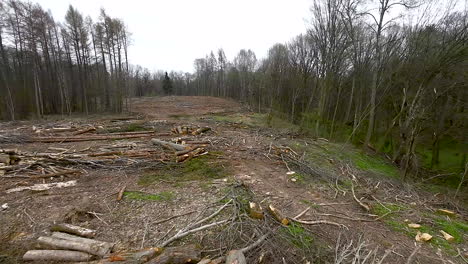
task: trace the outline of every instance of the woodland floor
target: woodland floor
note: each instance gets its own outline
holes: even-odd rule
[[[29,249],[33,248],[37,237],[47,234],[52,224],[66,222],[98,230],[97,240],[117,242],[119,250],[124,251],[156,246],[161,240],[172,235],[202,215],[206,216],[221,206],[229,199],[237,199],[242,206],[253,200],[264,208],[273,205],[286,216],[292,218],[310,206],[310,210],[300,219],[307,220],[324,220],[341,224],[342,228],[327,224],[310,225],[294,223],[288,226],[276,225],[268,218],[264,220],[247,220],[197,233],[175,242],[171,245],[198,244],[204,256],[219,256],[234,248],[242,248],[252,243],[258,235],[253,231],[266,230],[272,234],[262,245],[246,253],[249,263],[335,263],[336,244],[343,246],[353,241],[352,249],[361,246],[361,255],[374,254],[379,258],[387,254],[383,263],[405,263],[417,245],[422,245],[411,263],[466,263],[468,251],[468,212],[465,187],[458,199],[453,199],[453,192],[430,188],[426,185],[403,183],[399,178],[399,172],[388,160],[374,153],[366,153],[350,145],[329,142],[324,139],[312,139],[299,134],[296,128],[284,121],[273,119],[268,126],[264,116],[250,112],[234,101],[210,97],[156,97],[134,99],[131,103],[132,114],[126,114],[127,120],[112,115],[69,118],[65,120],[51,117],[41,121],[24,121],[0,123],[0,132],[5,135],[13,132],[26,138],[37,136],[32,130],[33,126],[43,129],[60,126],[92,126],[115,131],[153,130],[159,133],[170,133],[172,128],[180,125],[210,127],[212,131],[193,138],[212,142],[207,148],[208,154],[181,164],[161,162],[171,158],[171,153],[152,145],[149,137],[131,139],[59,143],[31,143],[4,140],[0,145],[0,149],[16,148],[22,151],[46,153],[64,149],[71,153],[83,150],[99,152],[111,145],[125,145],[135,150],[154,150],[153,156],[143,164],[129,159],[122,160],[116,157],[113,165],[93,168],[79,167],[81,174],[47,178],[17,177],[0,177],[0,205],[8,204],[8,208],[0,211],[0,263],[22,263],[21,256]],[[15,187],[77,179],[77,186],[38,191],[5,192]],[[408,228],[407,223],[422,224],[421,231],[431,233],[432,241],[421,244],[414,241],[417,230]],[[455,237],[455,241],[450,243],[444,240],[438,230],[444,230]],[[357,198],[372,208],[368,212],[354,199],[352,188]],[[447,209],[456,213],[451,217],[438,213],[437,209]],[[124,185],[126,191],[121,202],[115,198]],[[162,220],[185,213],[189,214],[158,224]],[[167,141],[178,135],[159,137]]]

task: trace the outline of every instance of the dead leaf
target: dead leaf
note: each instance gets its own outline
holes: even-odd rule
[[[421,227],[421,225],[419,224],[410,223],[409,225],[408,223],[408,227],[411,228],[417,229]]]

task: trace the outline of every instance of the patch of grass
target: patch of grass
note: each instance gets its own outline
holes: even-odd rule
[[[235,113],[237,114],[225,115],[213,115],[209,117],[218,122],[232,123],[242,125],[244,125],[246,128],[251,127],[251,128],[258,127],[267,128],[265,127],[281,130],[291,130],[298,131],[299,127],[286,119],[276,115],[271,114],[253,113]]]
[[[364,153],[358,151],[351,154],[350,157],[354,164],[358,169],[370,171],[394,178],[399,176],[399,172],[397,168],[378,156],[371,156]]]
[[[129,192],[124,192],[124,197],[128,199],[135,200],[155,201],[169,201],[173,199],[175,195],[171,192],[163,192],[156,194],[150,194],[141,192],[133,191],[127,191]]]
[[[127,132],[131,132],[146,131],[150,130],[149,128],[144,126],[144,123],[133,123],[117,128],[113,128],[107,129],[97,133],[114,133]]]
[[[379,204],[381,203],[377,203],[372,206],[372,212],[377,215],[380,216],[382,216],[390,212],[394,212],[391,214],[394,214],[396,212],[401,212],[407,209],[409,209],[408,208],[402,205],[391,203],[385,203]]]
[[[140,177],[138,181],[138,185],[149,185],[159,181],[167,181],[172,182],[175,184],[179,184],[186,181],[200,181],[224,178],[228,176],[228,170],[227,170],[224,162],[215,159],[217,155],[209,154],[195,158],[183,163],[179,163],[169,164],[163,168],[154,172],[146,174]]]
[[[418,232],[427,233],[433,236],[429,243],[444,250],[448,253],[453,254],[457,253],[456,248],[458,244],[462,244],[465,242],[463,235],[468,232],[468,223],[466,222],[425,213],[423,214],[424,218],[428,220],[418,229],[409,228],[405,222],[394,216],[389,216],[384,222],[396,231],[401,232],[407,235],[411,238],[414,239]],[[444,239],[440,232],[441,229],[451,235],[455,238],[453,242],[449,242]],[[375,207],[373,212],[379,215],[389,212],[383,208]],[[391,208],[387,204],[386,206],[393,210],[400,207],[398,204],[396,207]]]
[[[287,237],[287,240],[296,247],[300,249],[304,249],[311,248],[313,244],[313,239],[311,235],[302,227],[302,225],[293,222],[289,225],[283,229],[282,229]]]

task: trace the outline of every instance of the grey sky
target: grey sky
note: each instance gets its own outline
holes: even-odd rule
[[[128,26],[133,35],[133,43],[130,49],[130,62],[154,70],[177,70],[193,72],[193,59],[203,56],[211,51],[220,48],[224,49],[227,57],[231,60],[241,48],[251,48],[258,57],[264,57],[268,49],[275,43],[284,43],[299,34],[305,32],[306,22],[310,14],[309,10],[312,0],[167,0],[60,0],[35,0],[46,10],[50,9],[56,20],[62,21],[70,3],[85,15],[90,15],[95,21],[98,17],[100,8],[104,7],[110,16],[122,18]]]

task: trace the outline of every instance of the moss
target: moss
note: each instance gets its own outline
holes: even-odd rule
[[[171,192],[163,192],[156,194],[150,194],[141,192],[131,191],[127,191],[129,192],[124,192],[124,197],[127,199],[136,200],[155,201],[169,201],[173,199],[175,195]]]
[[[224,178],[228,176],[228,171],[226,168],[225,163],[216,159],[216,155],[210,154],[195,158],[183,163],[179,163],[169,164],[163,168],[151,173],[146,174],[140,177],[138,184],[143,185],[149,185],[159,181],[166,181],[173,182],[175,185],[185,181],[200,181]]]
[[[298,248],[303,249],[307,249],[312,247],[314,241],[312,237],[300,224],[294,222],[289,225],[283,229],[287,239],[290,243]]]

